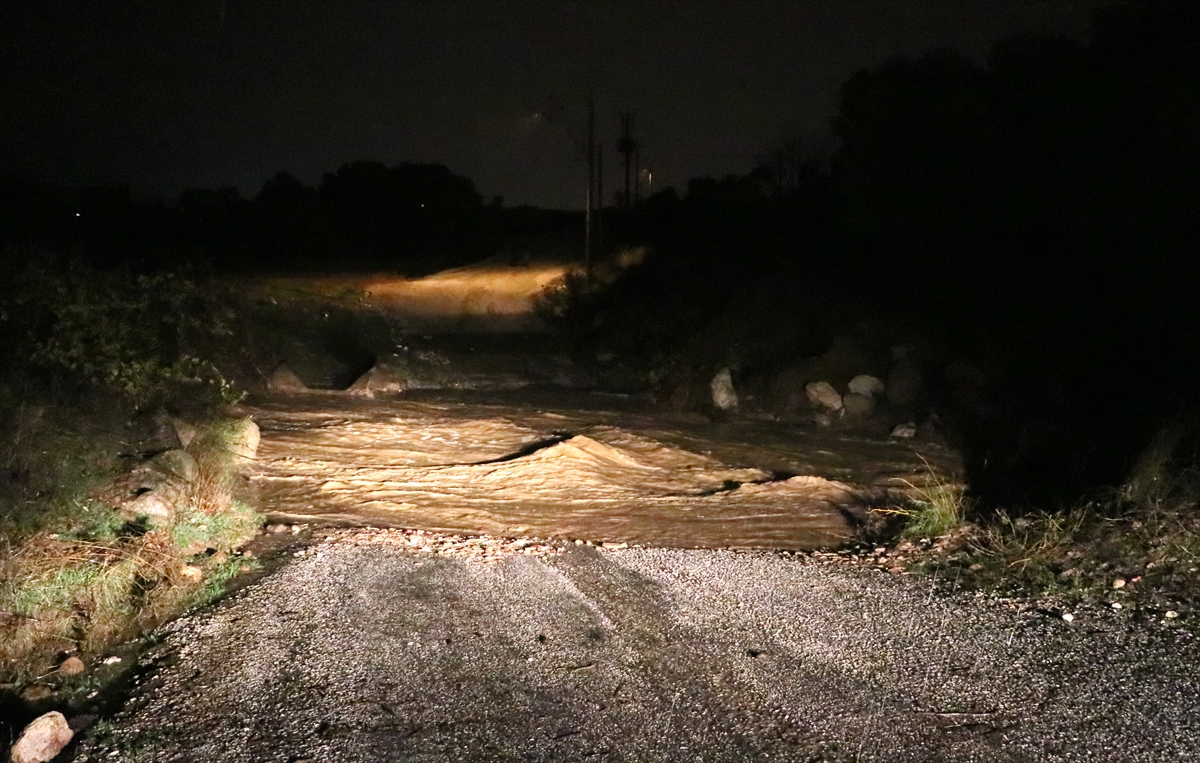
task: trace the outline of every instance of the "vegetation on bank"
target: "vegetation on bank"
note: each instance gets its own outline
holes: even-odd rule
[[[1165,613],[1168,620],[1188,617],[1200,599],[1200,433],[1200,423],[1191,417],[1164,427],[1141,454],[1122,486],[1099,490],[1087,498],[1061,508],[1036,510],[993,509],[985,512],[971,507],[964,497],[938,491],[928,503],[916,502],[903,512],[906,519],[893,547],[910,569],[937,575],[962,586],[1003,590],[1028,595],[1048,594],[1079,598],[1106,598],[1115,606],[1136,606]],[[944,508],[935,507],[939,499],[947,499]]]
[[[117,643],[218,594],[226,580],[252,562],[233,553],[258,530],[262,520],[239,493],[246,425],[220,419],[218,406],[237,397],[237,391],[212,360],[218,345],[233,333],[223,299],[214,287],[186,274],[103,271],[48,256],[35,258],[0,289],[0,358],[4,368],[0,383],[0,682],[56,680],[66,657],[96,657]],[[145,494],[157,491],[165,500],[157,509],[146,503]]]

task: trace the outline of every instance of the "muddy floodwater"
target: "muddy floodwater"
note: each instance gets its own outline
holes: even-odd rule
[[[894,506],[932,481],[957,481],[962,473],[957,455],[937,440],[895,441],[884,429],[840,427],[823,428],[739,419],[715,423],[703,417],[652,412],[630,399],[561,389],[549,391],[425,391],[369,400],[331,393],[261,399],[239,409],[260,424],[262,439],[253,480],[260,504],[275,520],[417,528],[437,531],[570,539],[687,548],[772,548],[809,549],[836,545],[853,538],[873,507]]]

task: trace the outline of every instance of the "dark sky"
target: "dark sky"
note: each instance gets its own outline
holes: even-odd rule
[[[140,194],[171,199],[183,187],[237,186],[250,197],[273,172],[287,169],[309,183],[349,160],[440,162],[475,181],[484,196],[503,195],[507,204],[581,207],[587,167],[573,145],[584,138],[587,98],[596,102],[598,137],[604,143],[608,189],[615,189],[619,111],[635,111],[643,162],[654,169],[655,188],[684,185],[689,177],[747,171],[787,134],[825,135],[839,84],[858,69],[875,65],[892,53],[913,53],[948,44],[981,58],[995,40],[1017,31],[1086,36],[1088,14],[1101,0],[846,0],[630,2],[315,2],[230,0],[129,2],[10,0],[0,5],[0,172],[69,185],[128,181]]]

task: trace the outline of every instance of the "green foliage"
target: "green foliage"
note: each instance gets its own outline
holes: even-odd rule
[[[546,285],[534,301],[534,309],[539,318],[555,329],[579,336],[591,326],[595,311],[595,293],[589,284],[585,273],[581,269],[568,270],[562,277]]]
[[[106,272],[75,263],[65,265],[50,257],[46,263],[31,263],[0,296],[0,324],[14,343],[6,349],[19,361],[122,392],[140,407],[153,406],[181,389],[200,390],[217,402],[233,402],[239,395],[204,353],[232,332],[216,288],[179,273],[132,274],[124,271]]]

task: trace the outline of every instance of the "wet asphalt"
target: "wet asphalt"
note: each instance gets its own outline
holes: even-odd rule
[[[1064,621],[1061,610],[973,593],[956,593],[932,581],[781,553],[573,547],[556,556],[511,555],[491,563],[328,540],[219,604],[168,625],[159,644],[143,654],[142,680],[118,716],[93,728],[75,752],[77,761],[989,761],[1179,761],[1200,759],[1200,648],[1186,620],[1169,622],[1099,602]]]

